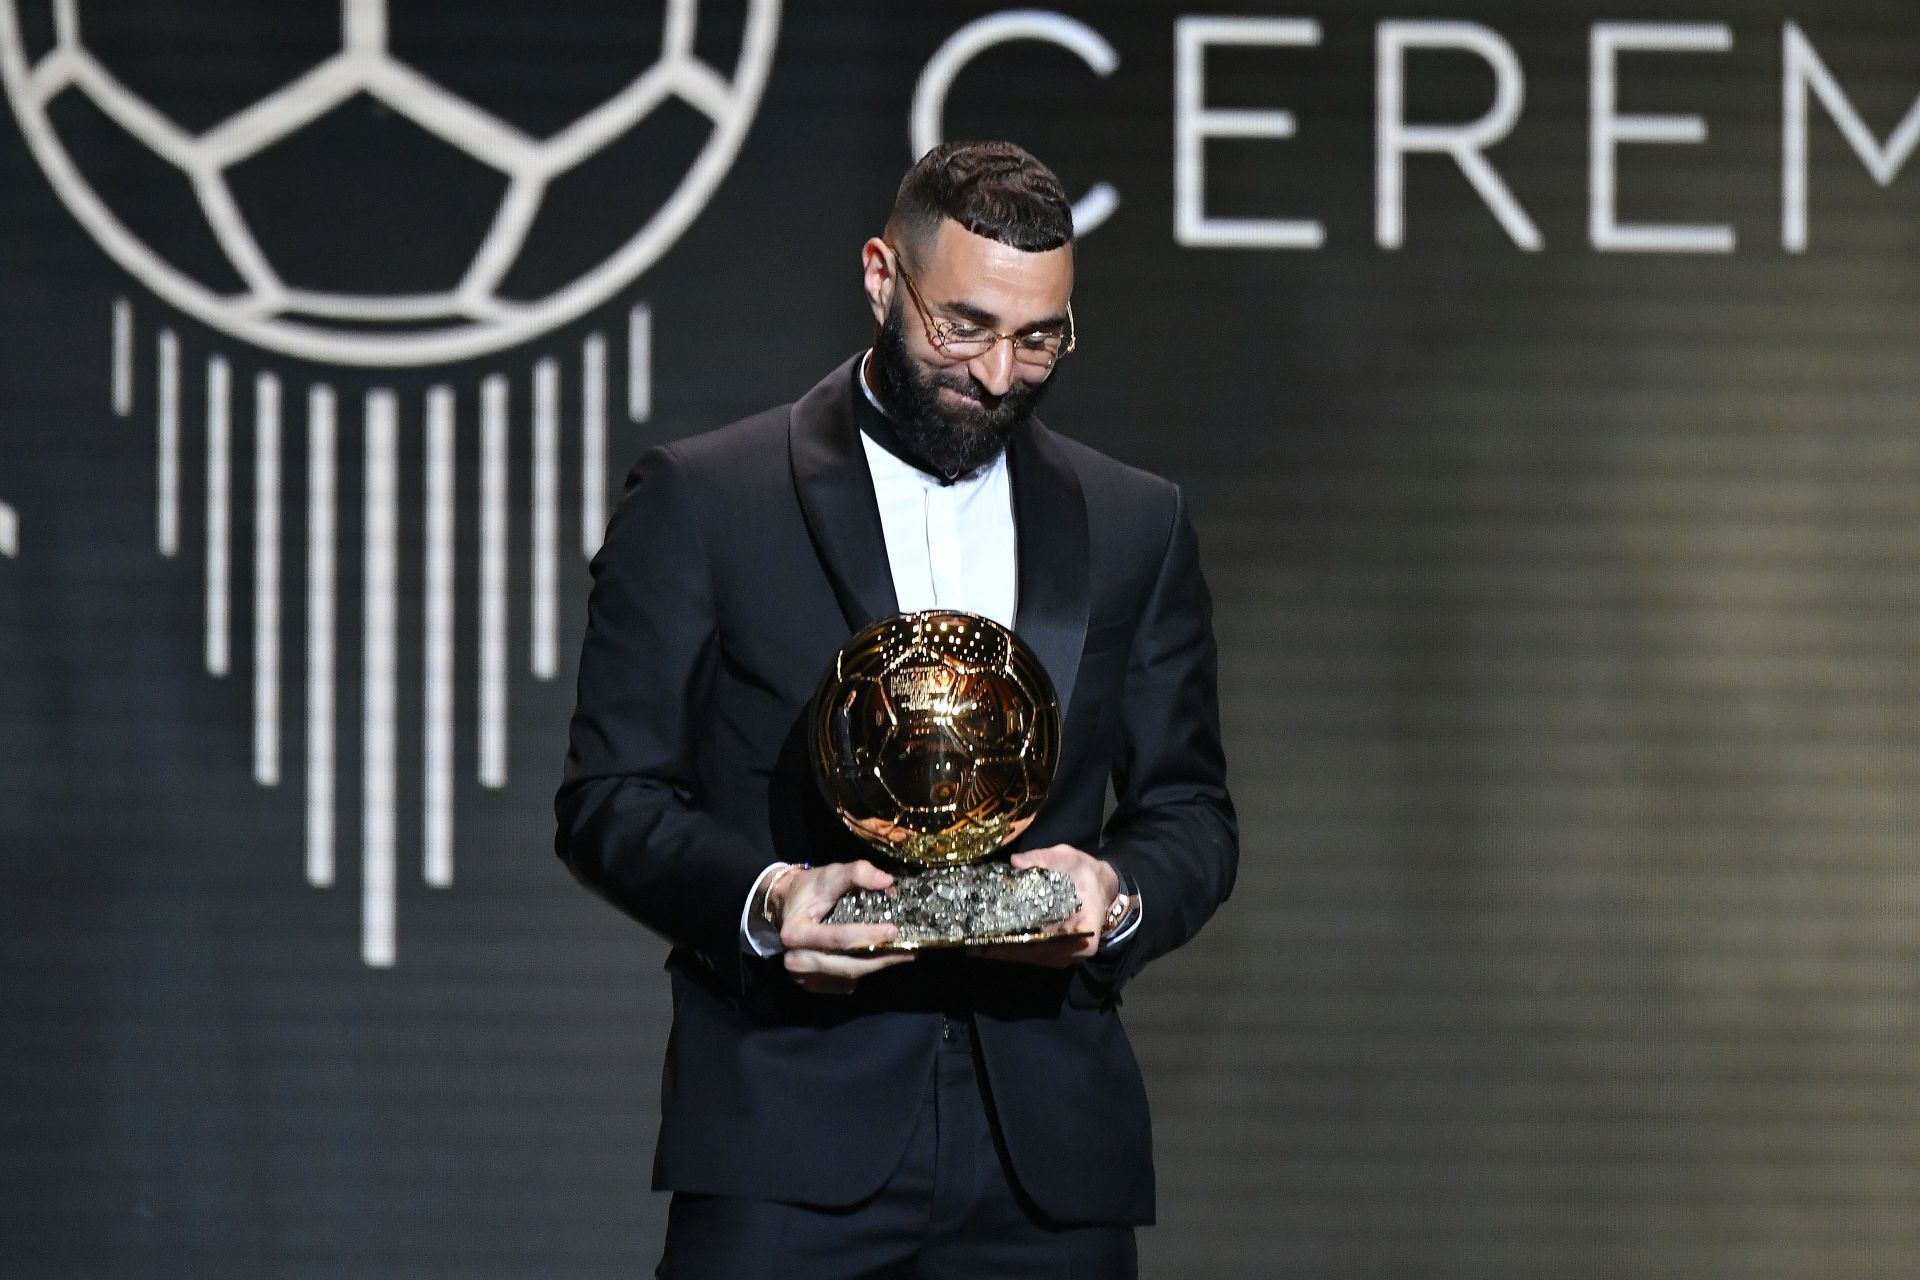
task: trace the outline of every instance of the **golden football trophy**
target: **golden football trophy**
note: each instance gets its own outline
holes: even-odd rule
[[[821,792],[851,830],[896,865],[892,889],[850,891],[834,906],[827,923],[893,923],[898,939],[878,949],[897,950],[1026,942],[1071,935],[1060,928],[1081,906],[1069,876],[1043,868],[1016,870],[993,854],[1027,828],[1043,802],[1059,759],[1060,717],[1052,684],[1036,657],[1016,635],[991,619],[960,611],[940,610],[894,615],[866,627],[840,650],[813,701],[812,756]]]

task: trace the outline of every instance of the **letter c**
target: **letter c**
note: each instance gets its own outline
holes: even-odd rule
[[[910,123],[911,143],[915,160],[940,143],[943,136],[942,118],[947,94],[960,71],[977,56],[994,45],[1025,39],[1053,43],[1074,53],[1102,79],[1117,69],[1119,58],[1112,46],[1090,26],[1064,15],[1044,10],[1012,10],[986,16],[962,27],[945,41],[924,66],[914,93]],[[1089,233],[1108,218],[1119,203],[1118,192],[1110,183],[1097,182],[1072,208],[1076,237]]]

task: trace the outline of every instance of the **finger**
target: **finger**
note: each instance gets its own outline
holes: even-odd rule
[[[843,975],[862,974],[912,961],[919,953],[907,951],[882,951],[867,953],[854,953],[801,949],[784,953],[784,962],[790,971],[815,972],[830,972]]]
[[[1070,845],[1062,843],[1024,851],[1012,855],[1014,860],[1024,859],[1030,862],[1057,862],[1082,856],[1082,851]]]
[[[886,952],[870,956],[847,956],[828,953],[827,971],[855,978],[865,977],[882,970],[913,962],[917,959],[917,952]]]
[[[857,980],[845,978],[821,972],[807,972],[793,975],[796,986],[812,994],[849,995],[857,988]]]
[[[893,885],[893,877],[867,860],[832,864],[804,873],[796,884],[792,899],[795,904],[804,902],[810,907],[823,903],[828,911],[836,900],[851,888],[885,890]]]
[[[835,864],[801,873],[782,911],[782,918],[817,924],[825,919],[842,896],[852,887],[881,891],[891,886],[894,877],[865,861],[846,864]]]
[[[1077,964],[1092,954],[1091,950],[1078,941],[1055,944],[1047,944],[1047,948],[1036,959],[1036,963],[1055,968],[1066,968]]]
[[[863,889],[881,891],[891,887],[894,882],[894,877],[865,859],[846,865],[852,885]]]
[[[886,946],[898,939],[898,927],[891,924],[862,924],[832,925],[819,923],[816,919],[798,918],[788,920],[781,929],[781,942],[786,949],[831,952],[849,952],[869,948]]]
[[[895,952],[866,957],[804,950],[786,953],[784,962],[789,972],[798,975],[823,975],[840,979],[858,979],[887,968],[910,962],[917,958],[915,953]]]
[[[1078,850],[1066,845],[1055,845],[1039,849],[1022,851],[1011,856],[1009,863],[1017,869],[1028,869],[1034,867],[1044,867],[1060,871],[1078,878],[1077,873],[1083,868],[1080,859],[1085,856]]]

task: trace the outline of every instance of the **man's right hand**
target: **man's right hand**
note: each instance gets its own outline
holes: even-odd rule
[[[785,872],[771,888],[769,909],[780,931],[784,966],[790,978],[804,990],[819,994],[851,994],[861,979],[877,971],[914,960],[915,952],[872,955],[847,954],[855,949],[887,944],[897,938],[898,928],[890,924],[829,925],[823,922],[839,898],[851,888],[885,890],[893,884],[892,876],[864,860]]]

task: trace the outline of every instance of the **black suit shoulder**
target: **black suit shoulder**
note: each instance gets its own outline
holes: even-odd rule
[[[1097,481],[1135,499],[1153,499],[1165,502],[1173,502],[1178,487],[1168,479],[1125,462],[1082,442],[1048,429],[1050,438],[1072,462],[1083,483]]]
[[[702,488],[717,484],[732,485],[789,474],[787,441],[792,405],[784,403],[723,426],[652,447],[647,453],[661,455],[687,480]]]
[[[1178,486],[1166,478],[1124,462],[1070,437],[1048,432],[1052,442],[1072,465],[1081,482],[1090,503],[1158,523],[1163,532],[1171,521],[1182,501]]]
[[[1096,577],[1130,581],[1134,594],[1145,588],[1147,578],[1158,570],[1179,525],[1185,521],[1185,503],[1178,485],[1168,479],[1122,461],[1071,438],[1048,431],[1049,445],[1072,466],[1085,496],[1090,538],[1096,550]]]
[[[643,449],[626,476],[620,508],[648,502],[667,502],[693,521],[700,542],[711,550],[730,544],[736,531],[760,527],[759,521],[780,503],[792,504],[792,485],[787,440],[790,405],[779,405],[724,426]],[[615,512],[616,526],[627,511]]]

